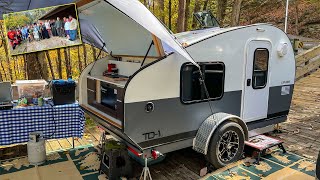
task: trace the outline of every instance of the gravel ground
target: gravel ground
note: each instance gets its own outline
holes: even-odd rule
[[[62,37],[52,37],[52,38],[39,41],[33,41],[29,43],[30,42],[25,41],[20,45],[15,48],[17,49],[13,50],[11,48],[11,53],[12,55],[25,53],[30,52],[40,51],[49,49],[53,49],[58,47],[62,47],[76,45],[81,44],[81,43],[80,39],[76,39],[75,41],[71,41],[66,38]]]

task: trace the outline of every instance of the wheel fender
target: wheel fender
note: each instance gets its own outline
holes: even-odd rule
[[[193,140],[193,149],[196,151],[205,155],[207,154],[207,152],[211,137],[217,128],[222,123],[226,121],[230,121],[238,123],[242,128],[245,134],[245,138],[247,141],[248,137],[248,129],[246,124],[240,117],[233,115],[225,113],[215,113],[207,118],[201,125],[197,132],[196,136]]]

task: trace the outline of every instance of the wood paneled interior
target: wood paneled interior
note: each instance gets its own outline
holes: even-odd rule
[[[101,84],[100,81],[96,81],[96,101],[97,103],[101,103],[101,86],[100,88]]]
[[[96,80],[88,78],[87,79],[87,88],[91,90],[96,91]]]
[[[159,57],[163,57],[165,55],[164,50],[162,45],[161,40],[154,35],[152,34],[154,44],[156,48],[157,52],[159,56]]]

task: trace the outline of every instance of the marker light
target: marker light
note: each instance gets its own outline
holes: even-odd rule
[[[159,151],[153,150],[152,149],[151,154],[154,160],[155,159],[157,159],[160,155],[161,157],[161,153]]]

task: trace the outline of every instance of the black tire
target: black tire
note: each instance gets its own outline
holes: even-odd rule
[[[227,121],[223,123],[215,130],[215,131],[211,138],[208,148],[207,154],[206,157],[209,162],[216,168],[220,168],[225,166],[230,163],[234,162],[238,160],[242,157],[242,155],[244,148],[245,135],[243,130],[241,126],[235,122]],[[229,144],[228,142],[229,138],[227,137],[231,137],[230,138]],[[238,146],[237,144],[236,142],[238,142]],[[230,136],[227,135],[229,134]]]

